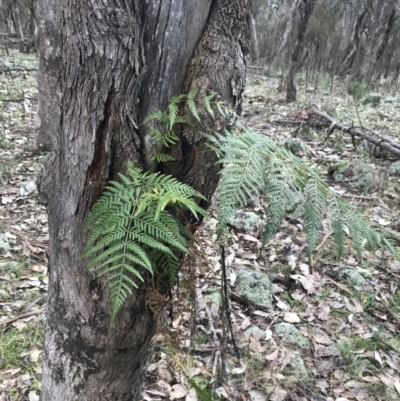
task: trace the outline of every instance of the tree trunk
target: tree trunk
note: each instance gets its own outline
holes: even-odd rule
[[[59,5],[59,0],[42,0],[38,2],[38,15],[42,16],[39,20],[38,31],[38,42],[40,61],[39,59],[38,86],[39,95],[38,104],[38,119],[39,131],[36,140],[37,147],[41,150],[51,150],[56,146],[57,132],[60,122],[60,99],[61,95],[60,82],[61,48],[60,27],[62,22],[61,15],[62,8]]]
[[[376,7],[373,21],[370,24],[367,41],[365,45],[365,52],[362,63],[360,63],[356,76],[359,81],[363,79],[367,81],[371,85],[375,78],[376,68],[384,53],[387,47],[389,40],[396,18],[397,0],[386,0],[378,7]]]
[[[272,69],[276,68],[276,64],[277,57],[281,56],[281,55],[286,47],[287,43],[292,31],[293,21],[295,17],[295,13],[297,8],[299,4],[299,0],[288,0],[285,16],[286,23],[284,32],[281,40],[272,60],[271,65]]]
[[[299,16],[298,20],[297,37],[297,41],[292,53],[288,68],[286,84],[287,86],[287,103],[294,102],[296,99],[297,90],[295,83],[295,76],[300,66],[300,58],[303,48],[304,38],[307,28],[309,20],[313,12],[315,6],[318,0],[301,0],[298,9]]]
[[[348,45],[345,53],[340,64],[338,72],[338,76],[342,79],[344,79],[347,73],[351,67],[353,63],[355,57],[359,49],[360,43],[360,37],[363,32],[363,22],[368,10],[365,8],[358,17],[354,29],[354,34],[353,39]]]
[[[256,25],[254,14],[255,13],[254,0],[251,0],[249,18],[249,24],[251,35],[251,59],[252,63],[256,63],[259,61],[260,55],[258,40]]]
[[[114,324],[110,327],[110,308],[108,294],[103,281],[96,278],[81,257],[84,242],[83,223],[92,205],[98,198],[109,180],[116,178],[118,172],[124,171],[129,160],[135,165],[151,171],[162,169],[147,156],[156,147],[149,138],[148,127],[140,124],[151,111],[165,108],[170,97],[197,87],[203,96],[209,91],[217,91],[228,104],[238,110],[245,81],[245,68],[249,45],[248,0],[190,0],[182,1],[142,0],[120,1],[39,0],[42,20],[40,43],[41,60],[39,73],[41,132],[51,138],[53,150],[39,178],[40,193],[48,204],[50,244],[49,255],[49,292],[43,370],[42,401],[60,401],[135,400],[139,398],[148,347],[156,326],[152,314],[146,307],[146,297],[151,287],[151,278],[124,304]],[[204,139],[194,130],[187,130],[171,151],[179,160],[170,168],[178,178],[195,187],[210,199],[217,185],[215,157],[212,153],[201,152],[206,146]],[[53,105],[52,111],[45,111],[46,105]]]
[[[16,1],[15,1],[11,3],[12,5],[12,15],[14,26],[19,42],[19,50],[20,52],[24,52],[24,37],[21,22],[20,14],[18,5]]]

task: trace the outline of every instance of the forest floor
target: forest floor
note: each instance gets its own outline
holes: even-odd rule
[[[221,399],[261,401],[305,400],[345,401],[400,400],[400,263],[386,252],[365,249],[362,262],[348,245],[341,261],[337,260],[335,246],[331,237],[329,215],[324,222],[319,246],[310,263],[304,250],[305,236],[301,213],[293,212],[283,223],[280,231],[259,256],[260,234],[258,229],[247,232],[232,231],[225,250],[232,327],[240,358],[236,358],[226,319],[222,319],[220,250],[214,243],[214,231],[218,210],[212,205],[210,217],[197,232],[192,261],[183,267],[172,316],[167,327],[161,327],[154,339],[154,351],[147,367],[143,399],[147,401],[182,399],[186,401]],[[35,149],[35,114],[37,110],[37,86],[34,72],[9,72],[0,75],[0,401],[38,401],[40,392],[42,342],[48,281],[46,255],[48,240],[46,210],[40,203],[34,181],[46,156]],[[337,116],[338,121],[368,127],[394,138],[400,138],[400,98],[385,103],[386,88],[378,88],[383,95],[379,106],[364,105],[348,94],[345,83],[321,77],[318,89],[306,88],[300,77],[297,103],[286,105],[283,94],[277,90],[280,78],[250,75],[240,124],[280,141],[295,137],[302,140],[298,154],[304,161],[315,165],[333,188],[367,215],[373,226],[400,231],[399,214],[400,176],[394,167],[395,159],[388,154],[376,159],[369,145],[337,130],[327,137],[326,129],[319,130],[297,122],[309,119],[307,110],[312,104]],[[267,274],[274,287],[274,301],[269,307],[257,304],[235,295],[239,272],[245,269]],[[360,186],[347,175],[340,181],[333,180],[333,167],[346,161],[363,162],[369,181]],[[2,57],[1,63],[11,66],[38,66],[34,56]],[[250,209],[263,220],[265,199],[258,199]],[[194,290],[197,298],[195,306],[185,301]],[[361,86],[355,91],[366,92],[367,88]],[[195,278],[197,287],[188,285]]]

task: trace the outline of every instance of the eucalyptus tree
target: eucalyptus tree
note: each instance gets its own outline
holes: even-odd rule
[[[233,109],[239,109],[245,82],[245,71],[249,48],[249,0],[243,0],[108,0],[39,0],[40,32],[39,110],[40,124],[39,144],[52,150],[38,179],[40,192],[48,207],[50,244],[49,255],[49,295],[45,336],[42,393],[42,401],[89,400],[135,400],[139,397],[149,344],[156,327],[152,311],[146,306],[151,280],[144,274],[145,281],[127,301],[111,326],[109,295],[102,280],[89,269],[81,256],[85,238],[83,226],[90,209],[109,181],[117,178],[119,172],[125,172],[128,161],[147,171],[159,171],[166,168],[151,157],[156,148],[149,135],[149,125],[142,122],[154,110],[164,109],[172,96],[197,88],[200,98],[214,91]],[[177,178],[210,199],[217,184],[216,156],[206,150],[205,139],[194,129],[187,127],[171,150],[177,160],[171,170]],[[218,129],[224,128],[222,120],[215,123]]]

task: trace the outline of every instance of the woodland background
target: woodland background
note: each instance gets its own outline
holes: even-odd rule
[[[365,251],[363,264],[349,247],[342,261],[336,261],[328,218],[323,224],[324,234],[312,265],[304,255],[304,231],[301,210],[294,210],[260,258],[259,219],[265,218],[262,211],[263,199],[257,199],[236,217],[227,254],[228,282],[232,292],[233,327],[238,345],[244,356],[240,363],[229,350],[226,328],[220,318],[219,286],[222,281],[218,250],[213,243],[216,209],[211,207],[211,217],[196,234],[194,270],[182,271],[181,288],[176,290],[177,301],[170,306],[173,311],[171,336],[161,333],[154,340],[154,353],[147,371],[143,397],[146,401],[184,398],[189,401],[201,398],[186,378],[193,378],[196,386],[204,390],[202,400],[212,396],[256,401],[277,400],[398,400],[400,396],[400,263],[381,251]],[[283,144],[294,153],[318,167],[331,186],[364,211],[374,224],[396,232],[400,230],[398,214],[400,187],[399,143],[400,5],[397,0],[291,0],[277,1],[253,0],[250,24],[252,31],[252,51],[241,121],[245,127],[262,132]],[[0,214],[0,400],[39,400],[44,313],[47,290],[46,250],[48,245],[47,216],[36,190],[35,180],[46,155],[36,145],[37,87],[36,83],[38,19],[35,0],[0,0],[0,193],[2,206]],[[274,288],[273,303],[264,305],[262,297],[257,302],[243,290],[246,271],[259,283],[261,271],[266,271]],[[198,303],[196,313],[183,301],[190,290],[188,282],[195,280]],[[331,121],[315,113],[314,107],[332,119],[360,132],[360,137],[334,127]],[[221,362],[227,365],[231,376],[219,381],[218,374]],[[392,150],[382,148],[381,143],[391,143]],[[197,345],[191,354],[188,349],[193,342]]]

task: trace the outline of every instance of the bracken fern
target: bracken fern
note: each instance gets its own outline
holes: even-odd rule
[[[86,230],[92,228],[82,256],[91,258],[89,264],[96,272],[98,277],[104,276],[110,292],[111,306],[111,320],[113,321],[128,295],[137,287],[137,281],[143,281],[142,271],[154,273],[155,269],[169,277],[172,285],[175,278],[179,260],[179,253],[187,253],[189,234],[182,225],[166,208],[171,206],[188,209],[196,217],[207,213],[196,204],[195,198],[205,198],[195,190],[171,177],[155,173],[146,173],[129,163],[127,176],[120,174],[121,182],[111,181],[103,194],[93,207],[84,226]]]
[[[311,256],[317,245],[322,221],[329,210],[335,239],[338,247],[338,255],[342,256],[346,235],[350,238],[360,259],[363,248],[367,245],[373,249],[385,246],[399,259],[400,251],[392,242],[390,233],[374,229],[362,214],[355,212],[354,208],[324,182],[316,170],[306,165],[290,152],[263,134],[245,130],[241,133],[227,132],[223,135],[217,133],[213,135],[205,134],[209,139],[210,147],[216,152],[224,166],[220,172],[221,178],[217,200],[220,210],[217,233],[220,237],[238,207],[243,207],[253,196],[267,195],[266,224],[263,230],[263,247],[279,230],[284,217],[304,198],[304,214],[308,256]]]

